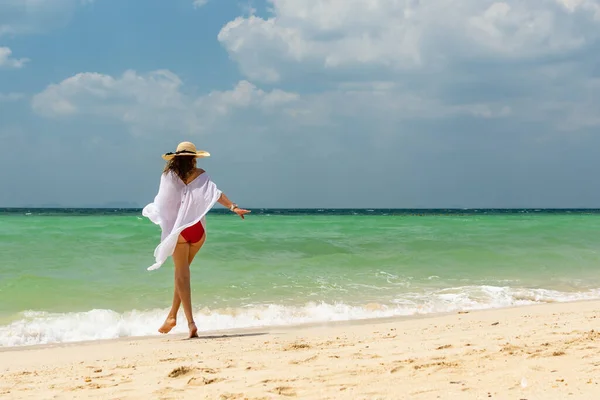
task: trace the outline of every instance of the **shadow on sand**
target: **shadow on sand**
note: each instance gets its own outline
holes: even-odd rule
[[[256,333],[239,333],[235,334],[207,335],[201,335],[197,337],[193,338],[186,338],[183,340],[194,340],[203,339],[207,340],[214,339],[225,339],[245,337],[250,337],[267,335],[269,333],[265,332],[258,332]]]

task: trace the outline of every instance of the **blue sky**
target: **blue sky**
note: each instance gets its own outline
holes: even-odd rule
[[[180,141],[190,140],[213,155],[200,163],[233,200],[247,207],[600,207],[600,185],[596,184],[599,167],[600,116],[600,0],[464,1],[315,0],[209,1],[179,0],[3,0],[0,4],[0,140],[3,156],[0,160],[0,206],[42,205],[89,206],[124,200],[142,206],[153,199],[163,164],[160,154],[172,150]]]

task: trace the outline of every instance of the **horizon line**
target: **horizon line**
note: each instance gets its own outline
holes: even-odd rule
[[[600,210],[600,207],[398,207],[400,208],[392,207],[248,207],[248,209],[267,210],[359,210],[535,210]],[[9,207],[0,206],[0,210],[38,209],[39,210],[65,210],[69,209],[90,210],[140,210],[145,207],[120,207],[98,206],[59,206],[55,207],[41,206],[7,206]],[[220,210],[220,208],[214,208],[210,211]]]

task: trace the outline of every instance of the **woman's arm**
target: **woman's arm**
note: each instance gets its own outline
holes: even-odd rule
[[[250,211],[248,210],[242,209],[240,208],[234,203],[223,193],[222,193],[218,200],[217,199],[218,203],[222,205],[238,215],[243,219],[245,214],[250,213]]]
[[[234,210],[231,208],[235,207],[235,204],[224,194],[226,193],[222,193],[218,200],[217,199],[218,203],[231,210],[232,211]]]

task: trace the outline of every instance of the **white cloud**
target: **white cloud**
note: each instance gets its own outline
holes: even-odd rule
[[[34,112],[49,118],[72,118],[80,116],[92,116],[107,120],[118,120],[128,125],[135,133],[160,130],[178,130],[190,133],[202,133],[219,127],[236,125],[245,129],[263,129],[267,125],[276,130],[281,127],[332,126],[339,125],[340,121],[359,119],[386,123],[408,119],[431,118],[442,118],[457,115],[465,115],[480,118],[499,118],[511,115],[512,110],[506,104],[477,102],[458,104],[446,104],[439,100],[404,91],[401,86],[385,82],[366,84],[349,83],[324,92],[302,95],[278,89],[266,91],[247,81],[240,81],[230,90],[220,91],[216,90],[204,95],[194,96],[186,93],[179,77],[166,69],[145,74],[140,74],[130,70],[118,78],[97,73],[81,73],[49,86],[31,99]]]
[[[290,93],[277,89],[275,89],[270,92],[266,92],[247,81],[240,81],[232,91],[213,91],[206,96],[198,99],[197,104],[203,107],[206,106],[214,107],[214,109],[223,114],[227,114],[232,108],[240,108],[256,106],[264,110],[268,110],[274,107],[278,107],[283,104],[293,103],[299,99],[298,95],[294,93]]]
[[[268,0],[272,6],[272,16],[266,19],[253,15],[237,18],[224,26],[217,37],[244,74],[254,80],[273,82],[281,80],[286,74],[313,69],[325,70],[364,67],[375,67],[395,71],[440,67],[449,63],[484,57],[514,59],[529,59],[579,49],[600,37],[600,2],[596,0],[544,0],[495,2],[490,0],[433,0],[425,3],[415,0],[304,0]]]
[[[7,68],[16,68],[16,69],[24,67],[26,63],[30,61],[29,59],[25,58],[21,58],[19,59],[12,57],[12,50],[7,47],[0,47],[0,68],[4,67]]]
[[[199,8],[207,4],[208,2],[208,0],[194,0],[193,4],[194,8]]]
[[[178,89],[181,85],[179,78],[168,71],[157,71],[145,76],[140,76],[134,71],[126,71],[121,78],[114,78],[110,76],[97,73],[80,73],[64,80],[58,84],[52,84],[43,92],[33,97],[33,106],[35,110],[44,115],[51,116],[65,116],[80,113],[96,113],[109,115],[120,109],[123,104],[137,104],[151,108],[168,108],[175,109],[181,106],[181,96]],[[108,108],[94,109],[99,103],[105,103]]]
[[[271,0],[273,16],[266,19],[252,15],[237,18],[222,28],[218,38],[249,79],[238,82],[231,90],[217,90],[201,95],[189,94],[179,76],[165,69],[145,74],[129,71],[117,77],[96,73],[80,73],[50,86],[32,98],[32,107],[38,114],[53,118],[88,116],[124,122],[135,132],[172,129],[193,133],[205,132],[218,126],[264,126],[267,119],[269,128],[313,126],[325,130],[352,121],[372,123],[374,134],[383,126],[394,132],[400,122],[411,120],[449,120],[457,116],[478,119],[506,119],[547,123],[554,120],[560,129],[575,129],[600,125],[594,111],[600,104],[600,100],[589,87],[590,79],[575,62],[566,69],[542,60],[552,60],[595,43],[600,36],[600,21],[595,18],[599,0],[533,0],[529,2],[477,0],[454,1],[382,0]],[[296,75],[305,86],[301,93],[277,89],[261,89],[249,81],[283,82]],[[312,74],[315,70],[320,73],[318,83]]]
[[[591,13],[594,19],[600,20],[600,3],[596,0],[556,0],[559,4],[563,5],[566,9],[572,12],[582,11]]]
[[[137,132],[146,129],[150,130],[167,128],[171,129],[176,128],[191,132],[202,132],[219,119],[233,112],[242,110],[260,113],[272,113],[276,110],[281,111],[286,105],[298,101],[297,95],[279,90],[264,91],[246,81],[239,82],[231,91],[214,91],[204,96],[192,96],[183,92],[181,78],[167,70],[161,70],[141,75],[129,69],[120,77],[114,77],[97,73],[81,73],[49,86],[42,92],[33,97],[32,106],[35,112],[44,116],[54,118],[81,116],[94,116],[102,118],[119,120],[129,125]]]
[[[432,0],[427,2],[414,0],[267,0],[270,5],[268,18],[253,14],[230,21],[219,32],[218,39],[245,76],[256,82],[285,84],[303,82],[312,92],[325,85],[326,91],[301,98],[319,106],[310,107],[312,114],[349,115],[377,116],[386,121],[416,118],[447,118],[453,115],[470,115],[480,118],[500,118],[509,116],[518,121],[554,122],[562,129],[570,130],[600,125],[592,110],[600,106],[600,99],[587,89],[594,68],[590,61],[600,48],[600,0],[500,0]]]
[[[468,28],[469,36],[475,44],[492,56],[522,59],[531,59],[542,56],[559,54],[581,48],[590,40],[597,40],[600,26],[591,19],[587,18],[576,18],[580,15],[573,15],[579,7],[568,9],[553,7],[551,3],[537,0],[537,2],[497,2],[492,4],[481,13],[468,17]]]

